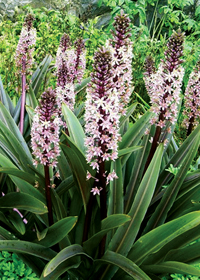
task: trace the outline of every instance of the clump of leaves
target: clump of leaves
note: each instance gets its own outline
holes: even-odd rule
[[[12,254],[6,251],[2,251],[1,253],[0,251],[0,278],[3,280],[12,279],[19,280],[17,279],[28,280],[34,280],[39,279],[37,278],[35,272],[34,274],[31,268],[30,268],[25,264],[23,262],[16,254]]]

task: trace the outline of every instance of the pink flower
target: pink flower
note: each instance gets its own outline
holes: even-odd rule
[[[84,72],[86,63],[85,58],[85,49],[84,44],[82,39],[77,39],[75,43],[75,47],[72,47],[69,36],[66,34],[64,34],[61,39],[59,47],[57,51],[56,59],[57,77],[57,89],[56,89],[58,97],[61,103],[64,102],[68,105],[71,110],[75,109],[74,108],[75,100],[75,96],[74,83],[76,79],[80,83],[82,79]]]
[[[199,124],[200,118],[200,62],[199,60],[196,66],[190,75],[188,83],[185,91],[185,95],[184,104],[185,108],[183,111],[184,118],[183,125],[190,130],[189,133],[192,131],[193,127],[195,127]]]
[[[147,91],[151,99],[152,106],[150,110],[155,114],[150,122],[150,123],[159,126],[163,129],[162,134],[166,128],[166,123],[169,122],[173,125],[176,121],[178,116],[178,106],[180,102],[180,95],[184,71],[183,67],[180,64],[184,61],[180,58],[183,54],[183,41],[184,37],[180,30],[178,32],[174,32],[170,38],[167,47],[168,47],[165,53],[165,60],[161,62],[157,71],[155,69],[154,65],[153,60],[148,57],[146,63],[146,71],[144,74],[144,78]]]
[[[35,45],[36,41],[36,30],[37,29],[33,28],[33,22],[34,18],[30,13],[25,19],[25,21],[22,28],[19,41],[17,46],[16,53],[15,57],[16,65],[18,69],[21,74],[30,74],[30,69],[33,61],[32,56],[34,50],[33,45]],[[22,73],[22,68],[23,60],[25,63],[26,73]]]
[[[115,160],[117,157],[117,152],[118,142],[120,138],[119,129],[119,97],[113,84],[112,56],[108,49],[102,48],[95,53],[94,60],[94,71],[91,75],[92,78],[87,90],[85,114],[85,122],[86,120],[85,131],[87,136],[85,140],[85,145],[87,149],[87,153],[86,157],[91,166],[99,172],[99,166],[101,162],[109,160]],[[97,194],[95,187],[93,193],[93,194]],[[108,179],[112,177],[112,175],[108,175]],[[106,174],[102,175],[106,177]]]
[[[100,190],[101,192],[102,188],[99,189],[98,187],[94,187],[93,189],[92,187],[91,193],[92,191],[93,195],[97,195],[96,194],[100,195]]]
[[[131,64],[133,55],[132,52],[132,43],[130,39],[131,34],[130,31],[130,19],[121,9],[121,13],[115,17],[114,27],[114,31],[111,31],[113,35],[113,39],[108,42],[108,46],[110,50],[113,57],[113,67],[114,75],[113,79],[117,92],[119,96],[119,112],[125,116],[126,111],[126,107],[128,104],[131,93],[132,81],[132,68]]]
[[[56,160],[60,153],[59,144],[59,127],[62,123],[62,122],[59,116],[59,112],[58,103],[55,90],[50,88],[42,94],[38,107],[36,107],[35,112],[36,113],[34,117],[31,132],[31,142],[33,151],[33,155],[35,156],[34,164],[36,165],[39,163],[50,166],[56,166],[58,160]]]

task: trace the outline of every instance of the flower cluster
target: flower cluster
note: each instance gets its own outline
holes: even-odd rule
[[[73,110],[75,101],[75,97],[74,88],[73,82],[75,74],[75,63],[76,61],[74,49],[71,46],[70,37],[66,34],[64,34],[61,39],[59,48],[58,48],[56,57],[57,77],[57,88],[56,88],[58,99],[59,97],[60,102],[64,102],[68,105],[71,110]]]
[[[188,83],[185,92],[185,105],[184,103],[185,108],[183,112],[184,117],[183,125],[188,129],[190,124],[194,127],[199,124],[200,118],[200,61],[199,61],[196,66],[195,68],[190,75]]]
[[[111,53],[105,48],[101,48],[95,53],[94,60],[94,70],[91,74],[91,82],[87,88],[87,96],[85,112],[85,119],[86,123],[85,127],[86,135],[85,144],[87,148],[87,160],[90,165],[99,172],[99,165],[104,161],[117,159],[118,155],[117,150],[117,144],[120,139],[119,128],[119,99],[113,80],[112,57]],[[107,176],[107,185],[112,178],[117,178],[115,171],[107,175],[103,173],[104,178]],[[94,194],[98,193],[95,188],[93,190]]]
[[[112,40],[108,41],[108,47],[110,47],[113,58],[113,65],[114,75],[113,79],[116,88],[119,95],[119,112],[125,115],[126,111],[125,107],[128,104],[131,93],[132,77],[132,69],[131,65],[132,59],[132,43],[130,39],[131,35],[130,30],[130,19],[122,10],[121,13],[115,17],[115,21],[113,25],[115,30],[112,32],[113,38]]]
[[[166,128],[167,121],[171,123],[169,124],[174,124],[176,122],[178,114],[178,105],[180,101],[180,94],[184,71],[183,67],[180,65],[183,61],[179,58],[183,55],[183,41],[184,37],[180,30],[178,32],[174,32],[170,38],[167,46],[167,50],[165,53],[165,60],[161,62],[157,71],[151,70],[145,69],[147,70],[144,76],[147,90],[151,99],[151,103],[152,105],[151,110],[154,114],[154,116],[151,120],[151,124],[155,124],[161,128]],[[168,132],[170,132],[170,127],[167,128]]]
[[[56,57],[57,79],[57,89],[56,89],[60,102],[65,102],[69,107],[72,111],[74,108],[75,99],[74,82],[76,78],[80,82],[83,76],[85,68],[85,51],[84,44],[82,39],[78,39],[75,43],[75,48],[72,47],[69,36],[66,34],[64,34],[61,39],[59,48],[58,48]]]
[[[56,96],[56,91],[50,88],[42,94],[39,104],[36,108],[31,131],[31,142],[33,151],[33,155],[35,156],[34,164],[36,165],[41,164],[51,166],[56,166],[57,162],[57,158],[60,154],[59,143],[59,128],[62,123],[59,115],[59,111],[58,104]]]
[[[152,57],[153,56],[147,56],[146,59],[144,66],[145,72],[144,71],[145,80],[144,80],[147,91],[150,96],[151,92],[151,87],[154,85],[151,85],[151,80],[152,82],[151,76],[153,73],[154,75],[156,71],[155,64],[155,63]]]
[[[74,44],[75,46],[76,59],[75,70],[76,76],[75,74],[74,80],[77,79],[77,80],[79,84],[82,80],[84,73],[84,71],[86,67],[86,52],[85,45],[82,38],[78,38],[75,42]]]
[[[26,18],[21,31],[20,38],[18,43],[15,57],[16,63],[17,68],[18,68],[20,73],[23,74],[30,74],[29,70],[31,67],[33,61],[32,56],[32,54],[34,50],[33,45],[35,44],[36,40],[36,30],[33,26],[33,22],[34,18],[30,13]],[[25,64],[25,67],[22,67],[23,64]],[[26,71],[25,72],[25,73],[22,72]]]

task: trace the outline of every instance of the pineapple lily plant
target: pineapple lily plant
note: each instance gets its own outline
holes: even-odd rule
[[[90,78],[83,80],[83,70],[85,66],[85,48],[81,38],[72,44],[68,35],[64,34],[61,40],[56,59],[56,70],[57,82],[56,89],[48,88],[40,97],[40,89],[52,59],[48,55],[32,76],[26,95],[26,110],[24,114],[23,136],[18,127],[21,99],[15,108],[1,83],[0,123],[0,179],[2,196],[0,198],[0,249],[17,253],[21,259],[29,265],[41,280],[60,279],[102,279],[128,279],[156,280],[168,273],[182,273],[200,276],[200,271],[190,265],[200,260],[200,243],[191,243],[200,237],[200,194],[199,189],[200,173],[197,168],[194,172],[190,168],[197,153],[200,142],[200,126],[193,127],[192,131],[182,145],[178,147],[173,137],[174,128],[181,105],[180,93],[184,70],[181,65],[184,35],[179,30],[173,33],[166,48],[165,58],[156,70],[152,59],[148,58],[144,76],[146,87],[151,99],[151,109],[133,123],[129,120],[137,106],[137,102],[128,106],[132,87],[131,70],[132,44],[130,40],[129,18],[122,12],[115,18],[113,38],[95,52],[93,71]],[[84,119],[75,103],[77,90],[84,87],[87,83]],[[193,91],[196,95],[199,88],[199,72],[195,69],[194,74],[197,78],[191,78],[187,92]],[[176,169],[175,173],[169,172],[171,166]]]

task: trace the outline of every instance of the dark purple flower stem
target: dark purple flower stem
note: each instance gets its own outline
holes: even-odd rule
[[[193,115],[190,119],[188,128],[187,132],[187,136],[189,136],[191,133],[193,129],[194,125],[194,117]]]
[[[52,203],[51,199],[51,195],[50,180],[49,167],[48,165],[44,165],[45,179],[45,188],[46,198],[48,213],[49,226],[53,225],[54,222],[53,221]]]
[[[24,121],[25,107],[26,91],[26,61],[27,60],[23,59],[22,64],[22,91],[21,104],[20,121],[20,131],[23,136]]]

